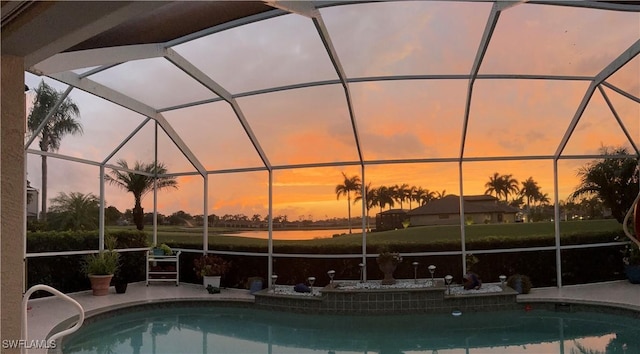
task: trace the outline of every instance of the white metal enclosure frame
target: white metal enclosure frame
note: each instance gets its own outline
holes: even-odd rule
[[[563,153],[594,93],[602,95],[633,151],[633,157],[640,157],[638,145],[639,137],[633,134],[618,115],[605,90],[612,90],[640,106],[640,97],[607,81],[618,70],[637,58],[640,51],[640,33],[633,43],[594,75],[482,73],[481,68],[500,18],[506,12],[523,5],[519,2],[505,1],[488,2],[491,6],[477,49],[468,74],[448,73],[422,73],[397,75],[349,76],[321,10],[343,6],[360,6],[349,1],[314,2],[269,1],[272,11],[211,28],[164,43],[113,47],[61,53],[35,64],[26,70],[31,73],[48,77],[68,85],[63,99],[75,88],[101,98],[146,117],[122,142],[101,161],[92,161],[67,155],[30,149],[34,137],[25,143],[25,154],[41,155],[100,167],[100,188],[100,247],[103,248],[105,199],[104,190],[104,169],[121,169],[108,163],[120,149],[145,126],[152,123],[155,130],[155,160],[158,161],[158,130],[162,129],[193,167],[194,172],[171,173],[172,176],[200,175],[204,181],[203,206],[204,226],[202,251],[208,252],[209,179],[211,175],[260,171],[268,172],[269,215],[268,274],[273,274],[273,257],[295,257],[299,255],[273,253],[273,172],[280,170],[337,166],[359,166],[362,179],[362,195],[365,196],[367,166],[399,164],[436,163],[458,163],[459,195],[463,195],[463,164],[469,162],[546,160],[553,164],[555,217],[555,245],[551,247],[491,250],[484,253],[548,250],[555,250],[558,287],[562,287],[561,250],[573,247],[560,245],[558,181],[558,161],[565,159],[596,158],[600,155],[569,156]],[[447,157],[424,156],[419,158],[369,159],[362,145],[362,134],[354,105],[353,84],[361,83],[388,82],[410,80],[461,80],[467,83],[466,97],[458,156]],[[178,52],[175,47],[210,35],[288,14],[303,17],[311,22],[321,42],[336,78],[332,79],[284,85],[234,93]],[[482,80],[525,80],[580,81],[589,85],[553,154],[542,155],[492,156],[470,156],[466,154],[467,138],[474,100],[474,86]],[[349,127],[352,133],[357,160],[284,164],[275,163],[248,119],[240,99],[269,94],[331,85],[340,87],[343,91]],[[227,102],[263,165],[258,167],[223,169],[207,169],[197,154],[193,152],[186,141],[188,137],[181,136],[165,117],[168,112],[216,102]],[[165,107],[155,107],[92,79],[95,75],[108,73],[112,69],[126,62],[153,58],[165,60],[196,83],[210,92],[214,98],[200,99]],[[525,6],[566,7],[578,7],[602,12],[614,11],[640,14],[640,5],[600,2],[531,1]],[[460,254],[464,270],[466,266],[465,224],[460,222],[461,251],[453,254]],[[367,264],[366,232],[362,234],[362,254],[342,256],[362,259],[362,263]],[[366,230],[365,212],[366,197],[361,202],[362,229]],[[460,221],[465,220],[464,204],[460,200]],[[306,257],[335,257],[335,255],[302,255]],[[157,239],[157,225],[154,219],[154,243]],[[413,255],[447,254],[441,253],[418,252]],[[157,197],[154,193],[154,214],[157,213]],[[614,243],[607,243],[592,246],[609,246]],[[24,257],[37,257],[36,253]],[[77,70],[91,68],[81,73]]]

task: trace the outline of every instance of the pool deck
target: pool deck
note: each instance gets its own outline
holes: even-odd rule
[[[129,284],[126,294],[116,294],[112,287],[108,296],[93,296],[90,291],[68,294],[83,306],[86,312],[98,312],[124,305],[157,301],[196,299],[253,302],[255,297],[247,290],[237,289],[224,289],[218,294],[209,294],[199,285],[183,283],[179,286],[166,284],[145,286],[144,282]],[[632,310],[640,312],[640,285],[631,284],[627,281],[614,281],[601,283],[567,286],[560,288],[533,288],[530,294],[518,295],[517,299],[518,303],[546,303],[550,302],[561,303],[565,302],[589,305],[603,305]],[[77,311],[74,306],[58,298],[50,297],[29,300],[28,321],[28,340],[40,340],[46,338],[54,327],[63,321],[76,315]],[[28,353],[46,353],[46,350],[31,349]]]

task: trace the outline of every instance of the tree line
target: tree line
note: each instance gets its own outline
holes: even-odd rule
[[[602,147],[600,151],[602,158],[591,161],[578,169],[577,174],[581,182],[561,205],[565,212],[589,216],[591,218],[604,215],[604,209],[610,209],[612,217],[621,223],[638,193],[639,177],[638,159],[631,157],[620,158],[619,156],[627,156],[631,155],[626,147]],[[495,171],[484,185],[486,195],[494,195],[500,201],[520,209],[526,204],[526,211],[531,221],[533,211],[532,206],[548,206],[550,202],[548,194],[541,191],[541,187],[531,176],[520,182],[510,174],[501,174]],[[424,205],[433,200],[443,198],[447,191],[437,192],[407,184],[373,187],[369,182],[364,189],[366,203],[365,207],[368,220],[370,208],[379,207],[381,212],[387,206],[391,209],[397,202],[402,210],[404,202],[408,202],[410,210],[414,201],[419,206]],[[348,176],[342,171],[343,181],[334,188],[338,200],[343,196],[347,196],[349,221],[351,218],[351,204],[362,201],[362,182],[358,175]]]
[[[408,203],[409,210],[413,209],[413,201],[418,206],[425,205],[434,200],[446,197],[446,190],[434,191],[418,186],[406,184],[373,187],[370,181],[364,188],[366,203],[365,207],[368,219],[370,208],[379,207],[381,212],[385,207],[394,208],[397,202],[400,209],[404,209],[404,202]],[[521,182],[514,178],[512,174],[500,174],[496,171],[485,185],[485,195],[494,195],[499,200],[518,208],[526,201],[528,213],[531,209],[531,203],[546,204],[550,202],[547,193],[541,193],[540,187],[533,177]],[[347,196],[349,220],[351,215],[351,204],[360,202],[363,198],[362,184],[359,175],[348,176],[342,171],[343,182],[335,186],[335,192],[338,199],[343,196]],[[513,195],[511,202],[507,199]],[[352,192],[354,197],[352,202]]]
[[[601,147],[602,158],[587,163],[576,171],[581,181],[565,204],[566,208],[586,207],[595,215],[599,204],[611,210],[612,216],[621,222],[638,192],[638,158],[619,158],[630,155],[627,148]],[[83,134],[79,107],[68,97],[62,99],[63,94],[41,81],[37,89],[33,105],[27,118],[27,127],[31,138],[38,138],[41,151],[57,151],[65,134]],[[133,222],[140,231],[144,228],[146,214],[141,205],[142,198],[154,189],[178,188],[176,178],[164,176],[167,172],[166,166],[161,162],[144,163],[137,160],[131,169],[126,161],[120,159],[117,163],[122,170],[113,168],[105,178],[106,182],[131,193],[134,197],[134,207],[130,211]],[[41,222],[46,223],[48,214],[53,217],[52,224],[61,229],[97,229],[97,215],[99,208],[99,199],[94,195],[75,192],[63,193],[52,199],[51,213],[47,212],[47,155],[41,155],[42,191],[42,203]],[[379,207],[381,212],[385,207],[394,208],[397,202],[403,210],[405,201],[412,210],[414,202],[419,206],[446,196],[446,190],[434,191],[406,184],[374,187],[369,182],[364,188],[366,216],[368,221],[370,208]],[[485,184],[485,194],[494,195],[499,200],[519,208],[525,203],[530,214],[532,204],[548,205],[549,197],[532,177],[520,182],[511,175],[495,172]],[[360,202],[363,198],[362,182],[359,176],[348,176],[342,171],[343,182],[334,187],[337,198],[347,196],[349,229],[351,234],[351,204]],[[247,221],[248,217],[241,214],[218,216],[212,214],[210,220],[223,222]],[[116,207],[107,207],[104,218],[122,217]],[[187,213],[180,211],[170,215],[170,219],[189,220]],[[287,223],[286,215],[274,217],[274,222]],[[258,222],[261,216],[252,215],[251,221]],[[130,170],[141,171],[145,174],[134,173]],[[579,197],[583,198],[580,203],[575,203]]]

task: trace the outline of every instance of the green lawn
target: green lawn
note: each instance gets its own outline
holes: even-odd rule
[[[524,223],[473,225],[465,226],[465,233],[467,242],[516,241],[526,239],[538,239],[542,245],[554,245],[554,223],[548,222]],[[430,244],[459,242],[461,233],[459,224],[449,226],[434,226],[412,227],[406,229],[367,233],[367,245],[372,246],[407,244]],[[560,222],[560,232],[563,239],[563,244],[569,241],[572,237],[581,236],[582,240],[590,235],[597,236],[604,234],[622,234],[622,226],[613,219],[606,220]],[[191,228],[171,226],[161,226],[158,230],[158,241],[170,244],[195,245],[197,249],[202,243],[202,228]],[[361,245],[363,234],[355,233],[332,238],[307,240],[274,240],[274,247],[285,246],[321,247],[326,246],[340,247]],[[225,236],[215,236],[224,230],[209,228],[209,245],[233,249],[240,248],[266,247],[267,240],[243,237]],[[113,230],[134,227],[108,227],[107,230]],[[147,226],[145,230],[149,235],[151,241],[151,228]]]

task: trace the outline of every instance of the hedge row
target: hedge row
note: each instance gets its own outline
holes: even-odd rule
[[[86,290],[90,289],[90,282],[82,271],[82,264],[84,255],[71,255],[67,256],[52,256],[27,258],[27,287],[39,284],[49,285],[65,293]],[[99,244],[99,236],[98,231],[64,232],[51,231],[29,233],[27,240],[27,252],[31,253],[60,251],[97,249]],[[117,275],[130,282],[143,280],[145,271],[145,252],[126,252],[121,254],[120,265],[120,271]],[[147,235],[142,232],[125,230],[108,233],[116,238],[116,248],[132,248],[147,247]],[[43,295],[35,293],[35,297]]]
[[[521,248],[542,246],[539,239],[508,240],[497,238],[487,238],[480,241],[468,242],[466,246],[469,252],[477,251],[476,256],[479,261],[472,269],[486,282],[497,282],[499,275],[525,274],[530,277],[535,287],[553,286],[557,285],[555,251],[535,251],[494,254],[483,254],[478,250],[508,248]],[[308,257],[284,258],[274,257],[273,270],[278,276],[278,283],[294,285],[311,276],[316,277],[316,285],[322,286],[329,282],[327,270],[336,270],[335,279],[359,279],[361,258],[343,258],[338,254],[359,254],[362,247],[348,246],[337,247],[333,245],[306,247],[302,245],[289,245],[277,248],[278,253],[321,254],[337,254],[336,258],[317,259]],[[585,248],[562,251],[562,278],[564,285],[623,279],[622,246],[599,248]],[[31,257],[27,264],[29,286],[41,283],[50,285],[64,292],[71,292],[90,289],[89,281],[81,271],[82,256]],[[96,249],[98,244],[98,232],[50,232],[46,233],[30,233],[28,237],[28,252],[64,250]],[[414,278],[413,261],[419,262],[418,277],[430,277],[426,267],[431,264],[437,265],[436,278],[449,274],[454,275],[454,281],[460,282],[463,273],[460,256],[432,256],[428,257],[406,257],[396,270],[395,278]],[[249,277],[260,277],[266,280],[270,278],[267,273],[267,256],[223,256],[233,265],[222,281],[223,286],[241,288],[245,287]],[[130,282],[144,281],[145,259],[144,252],[128,252],[123,255],[120,275]],[[431,252],[453,250],[459,250],[459,242],[432,244],[398,244],[386,247],[394,251],[405,253],[427,250]],[[147,237],[144,233],[132,231],[112,232],[118,241],[118,248],[147,247]],[[180,282],[201,283],[193,271],[193,260],[199,253],[183,252],[180,261]],[[575,234],[562,240],[562,244],[575,244],[611,241],[615,235],[611,233],[603,233],[595,237],[589,234],[588,241]],[[378,269],[374,257],[368,257],[366,271],[369,279],[381,279],[382,274]],[[265,253],[263,247],[245,247],[241,249],[231,249],[218,246],[216,250],[228,250]],[[173,243],[170,247],[193,249],[193,244]],[[368,247],[368,253],[375,254],[381,251],[381,247]]]

